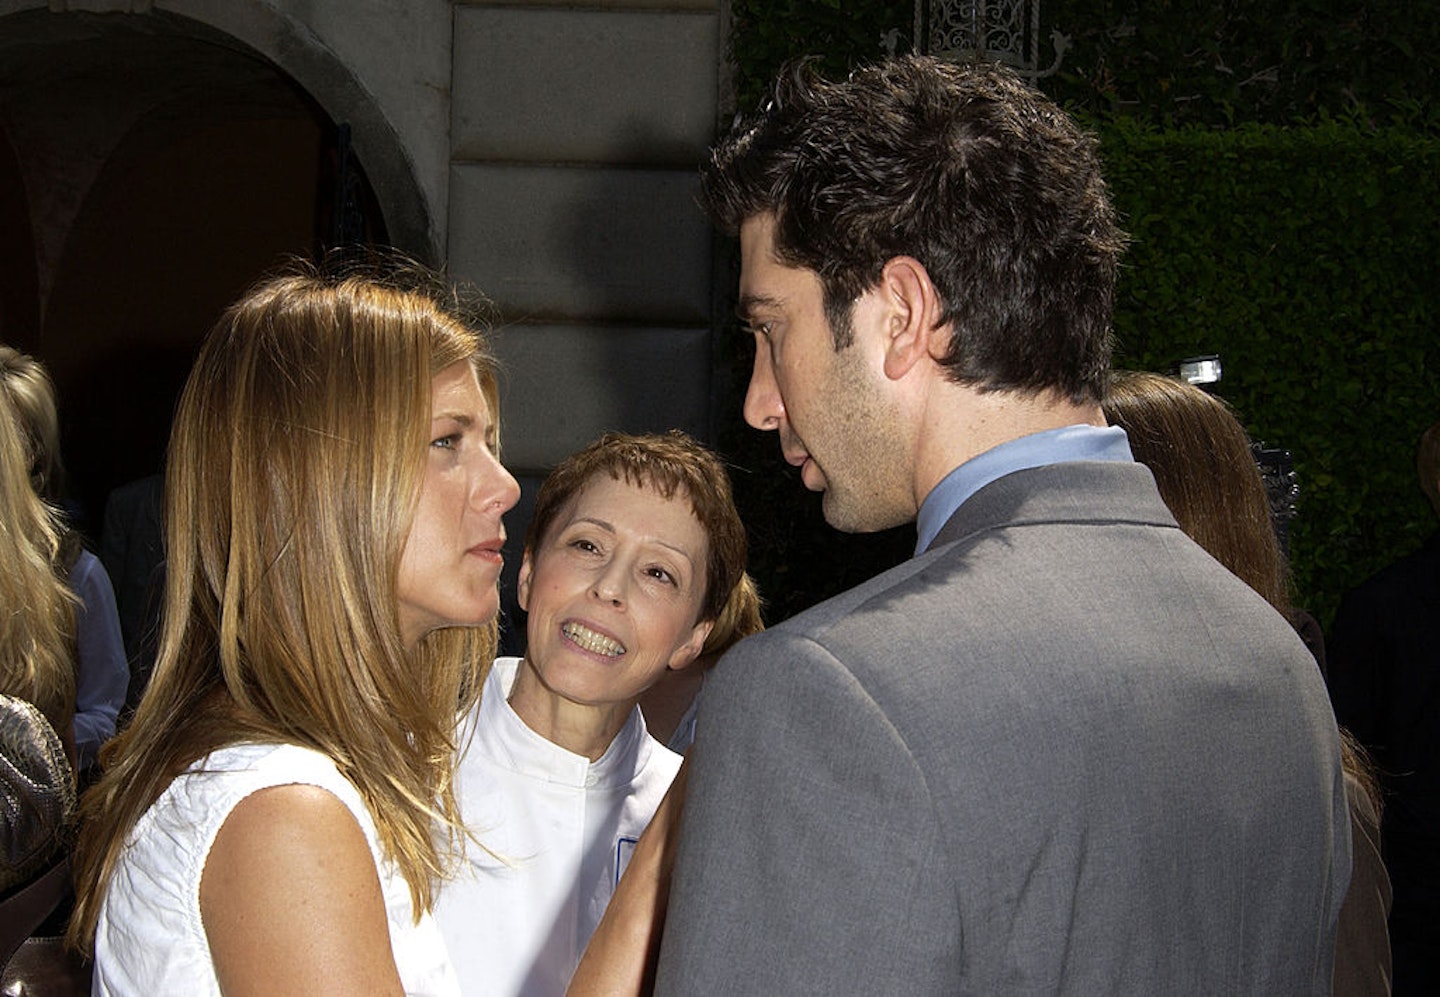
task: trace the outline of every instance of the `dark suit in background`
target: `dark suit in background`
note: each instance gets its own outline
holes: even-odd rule
[[[148,682],[155,658],[160,607],[163,599],[164,544],[162,518],[163,494],[163,475],[156,474],[121,486],[112,491],[106,502],[102,539],[101,560],[114,585],[116,601],[130,672],[127,706],[133,711]]]
[[[1419,550],[1378,573],[1344,598],[1328,637],[1329,687],[1337,718],[1370,751],[1386,793],[1381,828],[1382,854],[1394,888],[1390,922],[1395,994],[1432,994],[1440,990],[1440,534],[1435,534]]]

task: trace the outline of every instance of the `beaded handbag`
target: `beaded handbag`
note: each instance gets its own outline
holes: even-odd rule
[[[75,779],[61,741],[55,730],[35,706],[15,697],[0,694],[0,896],[37,874],[59,851],[76,799]]]

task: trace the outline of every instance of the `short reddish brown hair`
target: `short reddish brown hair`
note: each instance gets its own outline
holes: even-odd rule
[[[559,463],[541,486],[525,541],[526,553],[541,547],[561,510],[598,474],[605,473],[614,480],[653,488],[668,500],[682,490],[707,537],[709,549],[705,595],[701,606],[700,621],[718,619],[744,575],[747,553],[747,537],[733,499],[729,475],[719,457],[682,431],[672,430],[663,434],[633,435],[610,432]]]

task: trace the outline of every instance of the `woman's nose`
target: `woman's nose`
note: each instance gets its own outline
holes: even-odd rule
[[[497,507],[500,513],[507,512],[517,504],[520,496],[520,488],[516,479],[494,456],[486,451],[482,466],[478,469],[476,484],[472,491],[472,500],[476,506],[482,509]]]
[[[623,606],[625,601],[625,573],[622,566],[613,561],[596,577],[591,593],[597,598],[610,603],[616,607]]]

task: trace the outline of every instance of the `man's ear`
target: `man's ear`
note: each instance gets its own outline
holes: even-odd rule
[[[532,553],[527,549],[523,552],[521,565],[519,570],[517,590],[519,608],[524,611],[529,612],[528,604],[532,571]]]
[[[883,371],[892,381],[904,377],[920,361],[932,356],[932,342],[937,331],[935,327],[940,313],[939,296],[923,264],[909,255],[890,258],[882,269],[879,288],[889,312],[886,317],[886,348]]]
[[[714,620],[698,622],[694,627],[690,636],[685,643],[676,649],[667,664],[667,668],[671,670],[680,670],[690,665],[697,659],[714,624]]]

